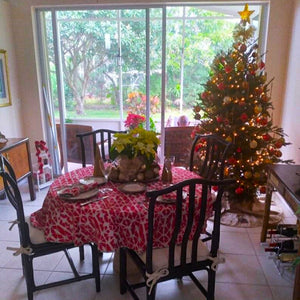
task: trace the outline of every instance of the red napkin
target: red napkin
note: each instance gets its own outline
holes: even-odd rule
[[[89,191],[98,187],[98,183],[96,181],[95,183],[87,184],[88,185],[78,184],[74,185],[70,187],[67,187],[63,189],[58,192],[59,196],[64,197],[73,197],[77,196],[82,193]]]

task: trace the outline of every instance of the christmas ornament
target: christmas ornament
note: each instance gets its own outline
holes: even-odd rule
[[[243,193],[244,191],[245,190],[241,187],[238,187],[235,191],[236,195],[237,193],[238,195]]]
[[[252,177],[252,172],[248,171],[247,170],[244,174],[244,176],[247,180],[248,179]]]
[[[266,192],[266,186],[261,186],[259,190],[261,194],[265,194]]]
[[[195,113],[200,112],[201,109],[199,105],[196,105],[194,108],[194,112],[197,112]]]
[[[282,141],[283,140],[277,140],[274,145],[275,145],[276,148],[281,148],[283,144]]]
[[[253,176],[255,179],[259,179],[260,177],[260,173],[259,172],[255,172],[253,175]]]
[[[231,99],[232,101],[231,97],[227,96],[226,95],[223,99],[223,104],[226,104],[224,105],[231,103]]]
[[[231,143],[232,142],[232,138],[229,136],[227,136],[226,140],[225,138],[226,141]]]
[[[254,113],[257,114],[258,114],[262,112],[262,106],[260,105],[256,105],[254,108]]]
[[[250,147],[251,149],[255,149],[257,146],[258,145],[256,141],[254,140],[253,139],[250,143]]]
[[[210,77],[204,85],[204,91],[194,109],[195,119],[199,120],[200,114],[197,114],[198,105],[204,112],[198,131],[201,134],[215,133],[227,141],[233,143],[232,152],[227,160],[226,173],[230,177],[234,178],[238,181],[227,189],[228,198],[231,203],[237,202],[251,204],[256,200],[258,189],[266,184],[266,171],[267,165],[280,162],[288,162],[280,159],[282,154],[279,149],[288,144],[282,139],[284,135],[283,130],[273,125],[271,115],[272,104],[269,94],[270,88],[265,71],[265,64],[262,58],[264,56],[258,47],[254,33],[255,29],[250,23],[251,12],[246,4],[244,11],[240,12],[241,22],[236,25],[233,34],[233,43],[231,49],[223,50],[216,56],[211,65]]]
[[[264,141],[269,141],[271,138],[272,137],[268,134],[263,134],[262,137]]]
[[[248,115],[246,113],[242,113],[244,114],[241,114],[240,118],[242,122],[246,122],[248,119]]]

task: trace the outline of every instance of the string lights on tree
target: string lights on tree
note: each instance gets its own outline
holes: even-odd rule
[[[266,192],[266,169],[267,165],[280,162],[287,163],[291,160],[282,161],[281,147],[288,145],[282,128],[273,125],[272,118],[270,112],[273,108],[270,95],[271,83],[273,79],[268,82],[265,70],[264,55],[260,54],[257,42],[254,38],[255,27],[250,24],[250,16],[254,11],[249,10],[246,3],[244,10],[240,12],[241,20],[236,26],[233,33],[234,43],[228,51],[217,54],[211,66],[211,72],[209,80],[204,85],[204,92],[201,93],[194,107],[194,118],[202,121],[196,129],[196,133],[213,133],[221,136],[226,140],[233,143],[232,152],[227,162],[226,175],[237,178],[236,184],[229,189],[229,200],[233,202],[242,202],[251,205],[256,200],[257,191]]]

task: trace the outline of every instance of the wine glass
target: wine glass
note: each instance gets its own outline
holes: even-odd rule
[[[171,169],[174,165],[175,161],[175,156],[169,156],[169,159],[171,163]]]
[[[104,164],[104,169],[105,167],[104,171],[104,175],[107,182],[108,181],[110,172],[112,167],[113,162],[111,160],[107,160]]]

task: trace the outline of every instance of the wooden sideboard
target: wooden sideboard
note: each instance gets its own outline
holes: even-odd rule
[[[272,196],[272,192],[276,190],[282,195],[286,202],[295,213],[300,206],[300,165],[284,165],[276,164],[268,167],[267,193],[266,195],[264,216],[262,229],[261,234],[261,242],[266,242],[267,230],[270,228],[275,228],[275,226],[270,225],[269,222],[270,209]],[[300,300],[300,264],[296,268],[296,272],[294,284],[293,300]],[[298,215],[297,224],[300,224],[300,218]],[[300,255],[300,246],[297,253]]]
[[[33,182],[33,177],[31,160],[29,142],[29,138],[10,138],[4,147],[0,148],[0,153],[9,161],[13,168],[15,172],[18,182],[23,179],[27,177],[29,187],[30,195],[31,200],[35,200],[36,197]],[[3,181],[0,177],[0,199],[4,199],[5,195],[3,190],[4,188]]]

